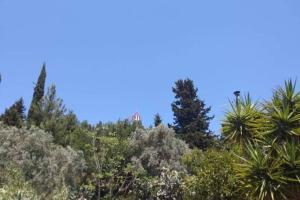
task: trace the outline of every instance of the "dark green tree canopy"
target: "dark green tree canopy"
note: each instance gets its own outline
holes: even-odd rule
[[[44,95],[45,86],[46,76],[46,66],[47,65],[43,64],[42,69],[38,78],[38,80],[36,86],[35,86],[31,104],[28,113],[28,125],[34,125],[39,126],[41,122],[41,101]]]
[[[70,134],[79,126],[77,118],[75,114],[68,110],[64,104],[63,100],[57,96],[56,87],[53,83],[48,89],[47,92],[41,101],[41,108],[40,106],[41,118],[40,127],[47,132],[52,134],[55,143],[65,146],[69,145],[70,141]]]
[[[210,113],[211,108],[206,106],[204,102],[198,98],[197,93],[198,89],[194,87],[193,81],[189,79],[183,80],[178,80],[173,88],[173,92],[175,93],[175,100],[172,104],[172,108],[174,115],[174,125],[172,126],[177,134],[183,139],[192,147],[197,147],[202,149],[206,149],[214,140],[211,132],[209,129],[209,123],[213,118],[212,116],[208,116],[209,111]]]
[[[159,126],[162,122],[162,120],[161,116],[157,113],[154,117],[154,125],[155,127]]]
[[[20,98],[19,100],[14,103],[11,107],[5,110],[4,114],[2,114],[0,118],[3,123],[9,126],[14,126],[20,128],[24,125],[25,115],[25,108],[23,98]]]
[[[211,109],[210,107],[206,107],[204,101],[200,100],[197,95],[198,89],[194,87],[193,81],[189,79],[184,80],[179,80],[175,83],[175,87],[172,89],[175,94],[175,100],[172,104],[172,109],[174,113],[174,128],[176,132],[181,134],[192,133],[196,132],[209,133],[209,122],[214,118],[208,115]]]

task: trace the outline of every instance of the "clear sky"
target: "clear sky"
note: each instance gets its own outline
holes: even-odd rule
[[[151,125],[155,113],[160,113],[165,123],[172,122],[172,113],[170,104],[175,99],[171,89],[175,81],[181,78],[191,78],[199,90],[198,96],[213,108],[211,112],[216,117],[211,124],[211,129],[218,132],[220,128],[220,123],[228,106],[228,99],[233,97],[232,92],[237,89],[243,92],[250,92],[254,98],[262,100],[270,98],[272,90],[288,78],[299,78],[300,70],[300,0],[253,0],[249,1],[235,0],[211,0],[207,1],[193,0],[188,1],[170,0],[105,0],[0,0],[0,70],[3,80],[0,86],[0,112],[20,97],[24,97],[27,107],[31,100],[33,88],[43,62],[47,62],[47,86],[55,82],[60,97],[64,99],[65,104],[77,114],[80,120],[86,119],[92,123],[114,121],[131,116],[135,112],[140,112],[145,125]]]

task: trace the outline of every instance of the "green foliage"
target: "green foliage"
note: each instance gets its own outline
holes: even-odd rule
[[[278,147],[277,152],[283,162],[282,166],[284,174],[283,173],[284,179],[289,183],[284,186],[284,190],[286,195],[289,199],[298,199],[300,196],[300,145],[293,142],[289,143],[287,143]]]
[[[264,130],[264,134],[269,138],[274,139],[279,143],[283,142],[287,140],[291,141],[292,140],[297,140],[299,143],[300,129],[300,93],[295,90],[296,86],[296,82],[293,83],[291,80],[285,82],[285,87],[280,87],[274,91],[272,101],[264,103],[264,111],[265,123],[261,124]]]
[[[190,152],[185,154],[182,158],[182,163],[183,163],[190,174],[196,174],[198,170],[201,165],[204,158],[204,154],[201,150],[197,149],[194,149]]]
[[[25,117],[25,108],[24,103],[22,98],[19,99],[19,100],[14,103],[11,107],[5,110],[4,115],[3,113],[0,117],[0,120],[5,124],[9,126],[14,126],[20,128],[24,125]]]
[[[198,89],[194,87],[193,81],[189,79],[184,80],[178,80],[175,84],[173,91],[175,94],[175,100],[172,104],[172,108],[174,115],[174,125],[173,127],[176,133],[185,135],[190,134],[188,137],[183,137],[184,140],[188,142],[191,147],[195,146],[203,149],[207,148],[207,144],[210,143],[204,140],[212,140],[211,133],[209,129],[209,122],[214,118],[207,115],[211,108],[206,106],[204,102],[198,98],[197,93]]]
[[[180,174],[177,171],[173,170],[172,171],[166,168],[163,168],[161,173],[160,176],[159,180],[157,184],[159,186],[156,194],[156,198],[154,199],[163,200],[171,200],[175,199],[178,200],[182,200],[183,198],[182,181]]]
[[[154,117],[154,125],[155,127],[159,126],[162,122],[161,116],[157,113]]]
[[[80,183],[80,177],[86,168],[84,160],[79,152],[74,151],[71,147],[65,148],[53,144],[51,135],[41,130],[34,128],[29,130],[25,129],[19,129],[0,126],[0,158],[1,156],[0,165],[0,169],[3,168],[11,163],[15,164],[21,171],[26,181],[31,184],[37,193],[42,198],[49,198],[66,185],[70,189],[76,189]]]
[[[150,199],[148,200],[154,199],[157,193],[157,188],[156,186],[158,181],[158,177],[155,176],[155,177],[148,176],[147,174],[140,171],[135,170],[131,169],[130,171],[133,171],[134,176],[134,180],[132,186],[132,190],[130,193],[130,199]]]
[[[272,100],[265,102],[260,110],[256,108],[255,104],[247,103],[247,101],[238,102],[237,108],[227,114],[223,126],[223,132],[229,141],[233,142],[237,142],[244,147],[244,151],[238,153],[239,160],[236,164],[235,170],[240,183],[240,190],[244,192],[250,199],[273,199],[299,199],[300,195],[299,162],[300,110],[300,93],[295,91],[296,85],[290,80],[285,82],[285,87],[280,87],[274,91]]]
[[[189,151],[188,146],[181,140],[176,138],[173,130],[165,127],[161,125],[157,127],[150,130],[146,130],[138,129],[134,134],[130,141],[131,147],[134,153],[132,160],[133,164],[138,168],[146,171],[150,176],[156,176],[160,174],[163,168],[167,168],[171,170],[184,171],[184,167],[180,164],[180,160],[182,155]]]
[[[219,151],[211,149],[202,153],[202,152],[198,150],[194,150],[190,153],[185,155],[183,158],[183,162],[191,174],[191,176],[186,176],[184,182],[184,199],[214,200],[231,199],[244,199],[241,194],[237,192],[238,186],[238,181],[235,176],[233,165],[234,158],[231,152]]]
[[[282,163],[280,159],[273,159],[271,152],[266,153],[258,147],[253,147],[252,145],[248,145],[246,158],[241,158],[242,162],[237,164],[236,168],[237,174],[241,182],[242,188],[247,195],[251,198],[257,198],[261,200],[266,199],[281,199],[286,198],[282,190],[281,184],[285,184],[283,177]]]
[[[183,199],[182,174],[175,170],[171,170],[167,168],[162,168],[161,173],[157,176],[149,176],[141,171],[133,171],[134,179],[132,186],[132,189],[128,196],[132,199],[164,200]]]
[[[19,199],[26,200],[35,200],[39,199],[38,195],[31,185],[27,182],[26,182],[24,177],[22,174],[21,170],[16,167],[16,166],[9,164],[3,168],[1,169],[0,174],[1,177],[0,182],[0,199],[3,200]]]
[[[245,144],[251,141],[257,140],[260,136],[258,132],[258,124],[261,117],[261,113],[256,103],[252,103],[249,93],[244,99],[240,100],[236,103],[230,102],[231,106],[231,110],[226,113],[226,117],[222,125],[222,132],[226,138],[226,140],[234,143]]]
[[[76,116],[72,112],[68,112],[63,102],[63,100],[57,97],[55,84],[48,88],[47,94],[43,98],[41,102],[41,115],[42,119],[41,120],[40,127],[47,132],[52,133],[55,143],[65,146],[70,145],[70,141],[72,133],[78,128],[78,121]]]
[[[186,142],[189,146],[191,148],[195,148],[195,147],[202,150],[205,150],[216,145],[216,137],[208,133],[202,134],[204,133],[195,132],[193,133],[181,134],[177,134],[177,137],[182,140]]]
[[[131,137],[132,133],[138,128],[144,128],[138,122],[130,121],[127,119],[123,120],[119,120],[115,123],[104,123],[104,124],[101,122],[98,123],[95,128],[98,135],[107,135],[114,134],[116,137],[124,139]]]
[[[259,199],[298,199],[300,192],[300,182],[299,178],[300,172],[300,148],[299,144],[291,143],[288,142],[283,145],[274,145],[269,147],[256,145],[254,146],[250,144],[245,147],[247,147],[246,154],[242,157],[240,157],[241,161],[237,163],[235,169],[241,184],[241,190],[251,198],[257,197]]]
[[[41,116],[41,109],[40,107],[41,101],[44,95],[45,84],[46,78],[46,66],[47,65],[43,64],[42,69],[39,76],[36,86],[35,86],[33,95],[30,107],[29,108],[28,115],[27,120],[28,118],[28,124],[29,126],[34,125],[39,126],[41,122],[42,117]]]
[[[85,121],[80,122],[74,113],[67,110],[62,99],[57,97],[56,88],[53,84],[44,96],[46,73],[44,64],[37,82],[28,114],[28,128],[24,128],[25,112],[23,100],[18,101],[1,115],[0,130],[0,199],[51,199],[56,200],[77,199],[128,199],[171,200],[178,199],[213,200],[248,199],[268,200],[287,199],[295,200],[300,198],[300,92],[296,92],[296,83],[290,80],[274,91],[272,99],[263,103],[253,103],[249,95],[234,102],[230,102],[232,108],[227,112],[223,122],[221,139],[217,141],[209,129],[209,122],[213,117],[208,116],[210,109],[197,95],[197,90],[190,79],[176,81],[174,89],[175,97],[172,107],[174,114],[174,130],[163,126],[161,118],[157,113],[154,119],[155,128],[145,129],[141,123],[128,120],[119,120],[114,123],[99,123],[95,126]]]
[[[23,175],[21,170],[13,164],[9,164],[1,171],[0,194],[0,199],[3,200],[19,199],[22,200],[42,200],[43,196],[42,195],[38,195],[36,191],[28,181],[26,181]],[[52,196],[51,197],[52,200],[68,200],[70,196],[70,191],[68,187],[64,186],[61,187],[54,191]]]
[[[104,135],[98,135],[97,133],[85,130],[84,132],[81,129],[79,138],[82,143],[76,142],[74,144],[76,143],[77,148],[81,148],[84,152],[85,157],[88,167],[87,181],[84,187],[90,185],[89,188],[93,194],[94,198],[98,199],[100,198],[109,199],[116,198],[124,193],[128,193],[128,189],[131,179],[131,174],[126,170],[127,164],[129,161],[130,150],[128,141],[118,137],[114,134]]]

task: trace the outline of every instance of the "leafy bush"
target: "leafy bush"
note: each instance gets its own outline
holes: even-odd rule
[[[157,184],[159,187],[159,188],[156,194],[156,199],[163,200],[170,200],[174,199],[179,200],[183,199],[183,194],[181,182],[182,184],[182,182],[180,174],[176,171],[174,170],[172,171],[166,168],[163,168],[163,169],[160,176],[159,181]]]
[[[136,167],[145,170],[149,175],[154,176],[160,175],[163,168],[167,168],[171,170],[175,170],[180,172],[186,169],[181,165],[180,161],[182,156],[189,151],[187,144],[181,140],[175,137],[175,134],[173,130],[163,126],[159,126],[149,130],[138,129],[134,134],[130,141],[134,154],[132,158],[132,161]]]
[[[0,172],[1,179],[0,182],[0,199],[8,200],[11,199],[37,200],[38,196],[36,192],[29,183],[25,181],[24,177],[19,169],[16,166],[10,165],[5,166]]]
[[[182,180],[182,175],[176,171],[165,168],[162,168],[160,176],[149,176],[144,173],[135,173],[135,176],[132,189],[130,193],[130,199],[134,199],[163,200],[171,200],[175,199],[178,200],[183,199]]]
[[[183,164],[184,162],[191,175],[192,176],[186,176],[184,182],[184,199],[202,200],[206,200],[239,199],[236,192],[238,184],[237,180],[234,173],[233,164],[234,156],[229,152],[219,151],[211,149],[203,153],[198,150],[193,150],[190,154],[186,154],[183,159]]]
[[[79,183],[79,178],[86,168],[84,159],[80,153],[75,151],[69,147],[65,148],[53,144],[51,135],[41,130],[32,127],[30,130],[4,127],[0,124],[0,155],[1,159],[0,166],[2,168],[12,163],[16,165],[21,171],[24,176],[25,180],[29,182],[41,197],[45,198],[52,195],[65,186],[69,189],[75,189]]]

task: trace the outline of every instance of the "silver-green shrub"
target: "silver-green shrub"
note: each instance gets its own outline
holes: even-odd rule
[[[30,183],[39,195],[44,198],[48,198],[62,188],[66,187],[71,190],[77,186],[79,178],[83,173],[86,167],[84,158],[82,154],[73,150],[71,147],[64,148],[53,143],[53,139],[51,135],[37,128],[31,128],[30,130],[24,129],[19,129],[12,127],[5,127],[0,124],[0,170],[11,164],[16,165],[21,170],[26,182]]]
[[[180,164],[180,160],[182,156],[189,151],[187,144],[183,141],[175,137],[175,134],[173,130],[160,125],[158,127],[148,130],[139,129],[135,131],[130,141],[131,146],[134,152],[132,159],[133,164],[139,169],[146,170],[149,175],[154,176],[160,175],[163,168],[167,168],[171,170],[175,170],[181,172],[186,169]]]

